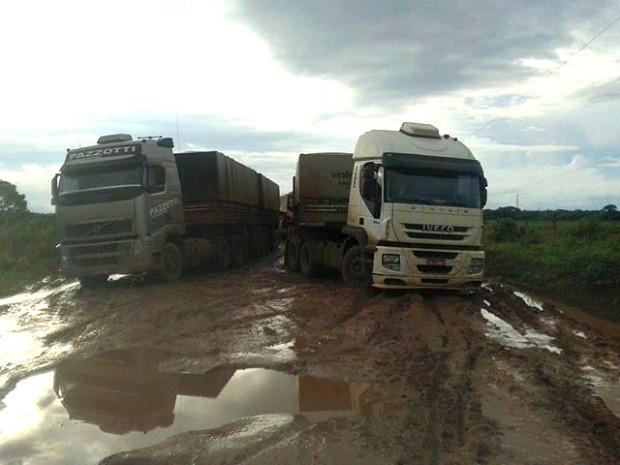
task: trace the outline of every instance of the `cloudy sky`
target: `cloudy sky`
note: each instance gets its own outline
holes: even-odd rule
[[[352,151],[359,134],[372,129],[399,129],[402,120],[429,123],[465,142],[483,164],[490,184],[489,208],[519,203],[525,209],[572,208],[599,209],[608,202],[620,205],[620,4],[616,1],[450,1],[222,0],[197,1],[0,0],[0,178],[13,182],[26,196],[32,211],[49,211],[49,180],[61,165],[66,149],[93,144],[99,135],[122,132],[137,135],[172,135],[179,150],[217,149],[266,174],[288,192],[297,154],[314,151]]]

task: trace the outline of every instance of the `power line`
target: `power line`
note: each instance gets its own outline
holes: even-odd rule
[[[591,165],[587,166],[582,166],[574,168],[568,171],[544,178],[531,182],[512,188],[501,191],[493,195],[493,197],[502,197],[510,195],[511,196],[522,192],[527,187],[540,184],[547,181],[567,176],[581,170],[590,168],[594,168],[601,165],[609,160],[614,160],[617,158],[614,156],[608,156]]]
[[[549,73],[547,77],[554,75],[564,66],[570,62],[580,53],[592,44],[597,39],[616,24],[620,19],[620,14],[617,17],[595,35],[581,47],[568,59],[562,62],[554,69]],[[499,118],[499,114],[489,120],[473,133],[475,136],[488,127]],[[527,97],[536,88],[532,87],[517,98],[511,106],[513,106],[519,103]]]
[[[578,167],[566,172],[562,173],[549,177],[537,180],[514,188],[508,189],[504,191],[500,191],[499,193],[493,194],[494,197],[510,195],[513,195],[520,192],[526,187],[539,184],[543,182],[562,177],[566,176],[575,172],[583,169],[585,167]]]

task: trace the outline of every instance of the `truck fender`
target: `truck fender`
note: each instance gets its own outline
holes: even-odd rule
[[[368,242],[368,237],[367,233],[365,229],[358,226],[352,226],[348,225],[343,227],[341,231],[344,235],[349,237],[345,241],[345,246],[343,249],[343,254],[351,245],[355,245],[352,240],[354,239],[360,247],[364,250]]]

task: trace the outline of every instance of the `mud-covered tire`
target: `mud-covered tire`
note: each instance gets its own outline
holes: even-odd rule
[[[285,264],[287,269],[291,271],[299,271],[299,252],[298,241],[294,240],[288,240],[286,244],[285,257]]]
[[[80,283],[83,288],[91,289],[99,287],[108,280],[108,275],[98,275],[96,276],[89,276],[79,277],[78,279]]]
[[[241,266],[247,263],[248,259],[248,249],[247,242],[242,238],[236,235],[231,241],[231,266],[236,267]]]
[[[161,280],[170,282],[178,280],[182,276],[184,264],[182,251],[176,243],[172,242],[167,242],[164,246],[161,257],[161,269],[158,270],[158,275]]]
[[[227,239],[222,239],[218,241],[218,251],[217,262],[219,270],[227,270],[231,267],[232,263],[232,259],[230,243]]]
[[[368,266],[364,268],[362,267],[364,258],[360,247],[356,245],[347,250],[343,258],[341,274],[343,279],[346,284],[353,287],[362,288],[370,286],[372,282],[372,269]]]
[[[318,267],[315,261],[315,250],[316,245],[314,241],[310,240],[306,240],[302,245],[299,254],[299,268],[301,272],[304,276],[311,277],[317,276]]]

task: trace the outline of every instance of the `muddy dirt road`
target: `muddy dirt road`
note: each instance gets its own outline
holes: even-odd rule
[[[84,290],[74,283],[41,283],[40,289],[0,301],[0,464],[231,464],[620,464],[620,329],[590,319],[577,310],[541,301],[506,286],[491,283],[474,296],[433,293],[376,293],[347,288],[334,279],[311,281],[284,272],[276,256],[227,273],[192,276],[172,285],[121,276],[99,290]]]

